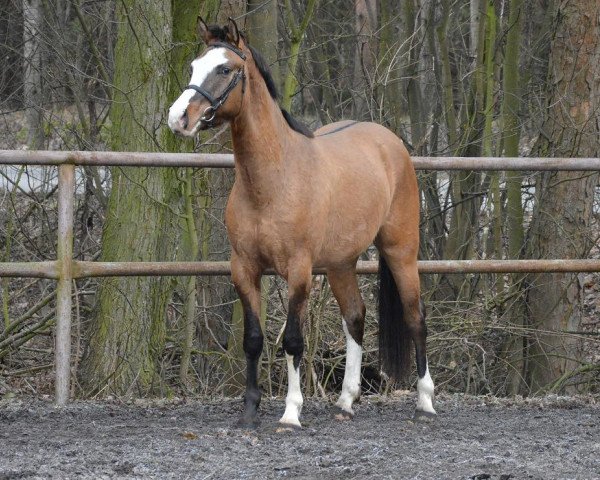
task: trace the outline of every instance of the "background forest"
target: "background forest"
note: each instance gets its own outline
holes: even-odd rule
[[[397,132],[415,156],[600,157],[600,3],[583,0],[222,0],[4,0],[0,5],[0,149],[24,149],[203,152],[231,152],[228,128],[207,132],[194,142],[177,139],[166,126],[167,109],[188,81],[188,64],[201,49],[196,37],[197,14],[213,24],[234,16],[251,43],[267,58],[280,89],[282,105],[312,128],[344,118],[375,121]],[[430,367],[438,387],[445,391],[495,395],[594,392],[600,389],[600,274],[423,275],[421,276],[429,323]],[[241,309],[227,277],[129,278],[78,281],[74,286],[73,393],[85,397],[239,393],[242,380]],[[419,173],[421,192],[421,259],[581,258],[598,257],[598,175],[594,172],[441,172]],[[227,169],[86,167],[78,170],[74,256],[79,260],[129,261],[226,260],[229,254],[222,213],[234,173]],[[49,280],[1,279],[0,393],[45,393],[51,391],[55,283]],[[0,261],[50,260],[56,258],[56,169],[1,166],[0,175]],[[307,394],[325,396],[342,385],[344,343],[339,312],[324,276],[314,278],[305,336],[304,380]],[[285,363],[280,346],[287,305],[285,285],[278,279],[264,278],[266,340],[262,364],[262,384],[268,395],[283,394]],[[361,276],[361,287],[367,306],[363,392],[397,389],[380,376],[377,364],[374,276]],[[376,259],[376,251],[368,251],[364,258]]]

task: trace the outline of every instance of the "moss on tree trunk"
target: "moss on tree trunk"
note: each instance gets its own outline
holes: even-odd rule
[[[115,151],[155,151],[179,149],[180,145],[166,127],[165,115],[178,87],[177,76],[183,68],[182,61],[187,54],[179,49],[171,50],[173,40],[182,41],[182,35],[174,34],[172,28],[194,32],[197,2],[164,2],[157,0],[125,0],[118,4],[116,14],[118,29],[115,49],[114,90],[110,115],[111,125],[110,148]],[[167,309],[174,281],[167,277],[132,277],[106,280],[101,284],[95,314],[88,331],[88,346],[81,370],[81,382],[85,393],[110,392],[120,395],[149,393],[160,385],[158,364],[164,345]],[[178,243],[180,187],[176,168],[112,168],[112,187],[102,241],[102,261],[167,261],[175,258]],[[193,24],[173,21],[183,8],[194,20]]]
[[[600,115],[597,105],[600,89],[600,3],[583,0],[560,0],[557,4],[555,37],[551,47],[549,71],[548,111],[537,147],[540,156],[573,157],[595,157],[599,155],[598,139],[600,135]],[[536,392],[552,388],[559,377],[564,379],[581,364],[580,339],[567,333],[581,330],[583,308],[582,287],[578,274],[543,274],[530,277],[527,301],[530,324],[532,331],[529,341],[529,367],[527,371],[531,391]],[[573,172],[544,172],[536,186],[537,203],[532,221],[530,255],[535,258],[586,258],[592,245],[591,226],[594,191],[598,181],[597,174]]]

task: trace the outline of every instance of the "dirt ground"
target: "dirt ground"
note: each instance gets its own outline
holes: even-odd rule
[[[343,422],[333,419],[330,403],[306,399],[302,420],[305,427],[300,431],[278,431],[277,419],[283,411],[283,400],[266,400],[261,407],[261,425],[255,430],[244,430],[233,426],[242,406],[239,399],[120,403],[110,402],[76,402],[63,409],[56,409],[48,399],[15,399],[0,401],[0,479],[43,478],[247,479],[262,478],[477,479],[600,479],[600,399],[592,397],[549,397],[532,400],[513,400],[443,395],[436,400],[438,418],[432,422],[412,422],[415,395],[411,394],[387,398],[367,397],[357,406],[355,420]]]

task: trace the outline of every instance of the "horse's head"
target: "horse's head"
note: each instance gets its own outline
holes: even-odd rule
[[[198,22],[198,34],[207,46],[204,52],[192,62],[190,68],[191,78],[189,84],[169,109],[168,125],[174,133],[192,138],[198,131],[216,126],[235,117],[241,109],[246,78],[245,63],[247,56],[244,52],[244,40],[232,18],[225,27],[209,26],[199,17]]]

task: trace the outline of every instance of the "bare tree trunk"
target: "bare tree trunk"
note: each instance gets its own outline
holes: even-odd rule
[[[537,150],[541,155],[564,157],[596,157],[600,154],[598,140],[600,133],[600,3],[583,0],[561,0],[557,3],[555,35],[551,49],[548,86],[547,116],[537,146]],[[532,332],[529,347],[529,369],[530,391],[535,392],[561,387],[571,371],[580,363],[579,339],[567,333],[580,331],[583,305],[579,275],[543,274],[532,276],[529,280],[531,285],[527,297]],[[598,181],[598,174],[583,174],[571,172],[542,173],[536,188],[537,202],[530,233],[531,255],[535,258],[586,258],[591,247],[590,228],[594,191]]]
[[[40,35],[43,17],[42,4],[41,0],[22,0],[24,29],[23,30],[23,91],[28,131],[27,143],[30,149],[42,149],[44,144],[44,135],[42,109],[42,61]]]
[[[521,125],[519,117],[519,109],[521,105],[519,79],[519,56],[522,26],[525,13],[523,4],[523,0],[511,0],[510,5],[510,10],[508,22],[508,30],[503,72],[503,80],[504,94],[502,108],[502,115],[504,151],[504,155],[508,157],[515,157],[519,155],[519,144],[521,129]],[[507,201],[509,244],[509,254],[511,258],[518,258],[522,248],[524,239],[522,197],[521,191],[522,183],[522,172],[511,172],[507,179]]]
[[[277,0],[248,0],[247,8],[248,12],[246,28],[250,43],[260,51],[269,64],[271,72],[278,86],[280,85],[279,62],[278,64],[277,46],[279,37],[278,32],[278,9]]]
[[[405,75],[407,79],[407,97],[411,131],[410,140],[412,144],[414,154],[420,155],[427,151],[426,123],[424,118],[423,101],[421,88],[419,71],[420,51],[422,44],[422,39],[423,33],[418,23],[417,14],[417,10],[414,0],[403,0],[402,10],[405,20],[405,29],[403,41],[408,63],[405,67]]]
[[[510,11],[507,25],[508,29],[503,69],[503,83],[504,93],[502,107],[502,116],[504,156],[509,157],[519,156],[519,142],[521,130],[521,123],[519,117],[519,110],[521,106],[521,101],[519,79],[519,58],[521,33],[525,12],[522,0],[511,0],[509,7]],[[522,334],[525,314],[523,302],[517,301],[512,303],[506,317],[510,322],[510,332],[516,332],[507,338],[503,355],[506,359],[508,366],[506,382],[507,394],[517,394],[521,388],[522,384],[524,363],[523,340]],[[508,172],[506,177],[507,191],[507,203],[506,207],[508,238],[508,253],[510,259],[519,258],[523,247],[524,235],[522,197],[522,182],[523,174],[519,172]],[[512,290],[519,289],[521,285],[522,275],[512,275]]]
[[[481,19],[482,13],[481,9],[480,0],[470,0],[470,54],[474,59],[477,55],[479,44],[479,26]]]
[[[171,77],[169,93],[169,99],[177,98],[181,91],[182,86],[186,84],[188,71],[186,66],[190,64],[197,52],[198,39],[196,34],[197,16],[200,10],[200,0],[172,0],[173,29],[173,48],[171,52]],[[196,334],[197,310],[197,280],[195,276],[186,277],[176,280],[184,298],[183,321],[183,327],[179,333],[181,340],[181,356],[179,372],[180,383],[188,391],[193,390],[193,383],[189,374],[191,365],[193,347]],[[195,191],[194,172],[192,168],[186,168],[183,172],[182,179],[183,203],[182,234],[181,245],[179,251],[184,260],[191,261],[199,261],[199,243],[194,212],[194,201]],[[193,142],[180,140],[175,135],[166,134],[165,143],[168,150],[173,151],[189,152],[193,150]]]
[[[483,114],[485,103],[485,71],[484,52],[487,23],[487,17],[483,15],[478,25],[476,45],[477,49],[473,64],[472,80],[470,84],[470,94],[460,130],[463,137],[459,140],[454,131],[457,122],[453,117],[455,108],[453,101],[446,100],[446,114],[448,118],[449,140],[450,150],[461,156],[477,156],[481,154],[482,136],[484,130],[485,118]],[[444,259],[472,259],[479,220],[481,181],[481,174],[474,172],[458,172],[451,175],[451,195],[453,207],[449,230],[444,252]],[[471,285],[467,275],[445,275],[441,277],[439,292],[435,293],[439,299],[468,299],[472,292]],[[445,93],[452,99],[452,80],[447,78],[450,73],[448,54],[443,30],[439,29],[438,38],[444,55]],[[485,12],[485,1],[477,0],[479,10]],[[449,13],[447,1],[445,2],[445,11]]]
[[[429,53],[432,59],[433,75],[432,83],[434,87],[429,103],[433,122],[426,151],[421,150],[421,154],[438,154],[439,148],[444,108],[445,92],[445,77],[443,73],[441,54],[442,46],[437,40],[440,34],[445,34],[448,24],[447,20],[437,22],[436,19],[440,11],[444,16],[446,4],[439,5],[432,0],[429,4],[426,19],[426,34]],[[422,259],[440,259],[443,253],[446,236],[446,227],[438,187],[438,172],[419,172],[418,176],[423,198],[422,209],[422,217],[428,219],[423,224],[420,239],[420,255]],[[424,276],[421,281],[429,289],[435,280],[430,276]],[[444,61],[447,60],[447,49]]]
[[[167,310],[173,287],[172,279],[165,277],[154,278],[132,277],[104,281],[100,289],[97,310],[88,332],[89,344],[81,369],[81,379],[86,393],[111,392],[121,395],[143,394],[157,389],[161,384],[158,363],[164,347]],[[118,30],[115,51],[114,95],[111,110],[111,148],[118,151],[161,151],[173,136],[165,126],[164,116],[170,102],[171,81],[169,59],[164,50],[172,41],[172,4],[158,0],[126,0],[118,4],[117,13]],[[176,169],[156,168],[113,168],[113,181],[102,242],[102,261],[159,261],[174,260],[179,229],[178,213],[180,194]]]
[[[377,72],[377,98],[381,112],[377,121],[381,122],[399,135],[403,112],[407,111],[402,101],[402,85],[400,65],[401,59],[399,44],[399,6],[391,2],[380,2],[380,42],[378,47],[379,59],[379,72]]]
[[[308,0],[301,20],[298,22],[294,14],[290,0],[285,1],[286,26],[290,33],[290,48],[287,65],[287,68],[284,79],[284,85],[281,103],[282,107],[287,110],[291,110],[292,99],[295,94],[298,83],[297,78],[297,65],[301,45],[314,12],[318,0]]]
[[[355,57],[353,83],[354,97],[354,112],[353,117],[359,120],[372,120],[370,112],[371,101],[375,84],[374,77],[376,70],[378,40],[376,34],[378,26],[377,0],[355,0],[355,33],[357,37],[357,44]]]

